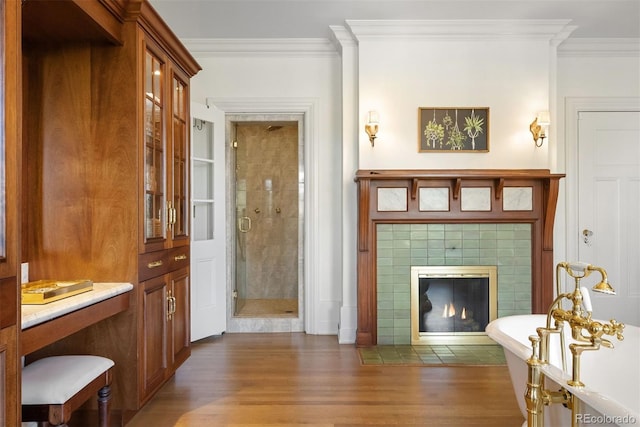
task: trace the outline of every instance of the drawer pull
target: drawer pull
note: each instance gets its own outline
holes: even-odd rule
[[[187,255],[183,254],[179,255],[178,255],[174,257],[174,260],[177,261],[185,260],[187,259]]]
[[[159,261],[154,261],[147,264],[148,269],[155,268],[159,267],[163,265],[163,261],[161,260],[157,260]]]

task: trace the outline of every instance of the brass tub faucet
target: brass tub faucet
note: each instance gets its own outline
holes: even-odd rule
[[[613,344],[607,339],[603,338],[603,335],[615,336],[618,340],[623,340],[624,324],[616,322],[613,318],[609,323],[603,323],[592,319],[590,299],[586,288],[580,286],[580,280],[587,277],[593,272],[599,272],[602,280],[591,289],[597,292],[615,295],[615,291],[609,283],[606,272],[603,268],[580,262],[560,262],[556,268],[556,298],[549,307],[545,327],[536,328],[537,336],[533,335],[529,338],[532,344],[532,356],[527,360],[528,370],[527,388],[525,395],[527,410],[527,422],[529,427],[544,427],[544,406],[554,403],[561,403],[572,410],[572,426],[577,426],[577,405],[572,394],[563,387],[558,391],[551,391],[544,388],[544,375],[541,371],[541,367],[549,363],[549,338],[551,334],[560,334],[560,343],[562,358],[562,369],[566,372],[566,361],[563,328],[566,323],[570,327],[572,337],[576,342],[569,345],[572,356],[572,378],[566,383],[573,387],[585,387],[580,378],[580,357],[584,351],[594,351],[604,347],[613,348]],[[561,270],[565,270],[568,275],[574,279],[575,287],[572,292],[560,293],[560,276]],[[562,307],[563,300],[569,300],[572,306],[569,310]],[[555,325],[550,325],[553,319]]]

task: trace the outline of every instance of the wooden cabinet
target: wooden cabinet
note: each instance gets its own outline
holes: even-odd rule
[[[145,30],[141,32],[144,49],[142,61],[144,90],[141,96],[144,114],[142,130],[143,190],[144,196],[140,231],[141,237],[140,273],[141,291],[142,306],[140,316],[141,344],[139,349],[144,366],[141,384],[141,398],[144,402],[190,356],[189,291],[189,173],[189,78]]]
[[[139,313],[139,320],[140,328],[143,332],[141,337],[140,354],[143,366],[140,372],[140,393],[144,401],[151,396],[161,386],[190,355],[190,333],[189,296],[190,292],[189,269],[183,268],[176,271],[141,282],[139,286],[141,309]]]
[[[19,410],[20,406],[19,385],[20,379],[18,347],[18,335],[20,328],[19,279],[19,230],[20,232],[18,177],[20,169],[21,112],[19,107],[21,102],[20,79],[20,56],[21,42],[18,31],[21,13],[21,2],[16,0],[0,1],[0,197],[0,427],[11,427],[19,424]]]
[[[30,117],[24,136],[26,165],[23,169],[24,208],[23,259],[30,263],[31,278],[77,279],[79,275],[97,281],[134,283],[130,310],[85,329],[34,354],[32,358],[53,354],[85,352],[104,355],[115,360],[112,410],[125,424],[175,371],[190,354],[189,313],[189,79],[201,68],[146,0],[62,0],[58,2],[26,1],[22,48],[24,112]],[[67,22],[81,13],[87,14],[86,22]],[[93,31],[105,21],[108,31]],[[72,25],[79,31],[65,31]]]

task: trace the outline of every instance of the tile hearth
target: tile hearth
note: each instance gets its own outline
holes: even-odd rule
[[[481,366],[486,365],[502,365],[506,363],[503,348],[498,345],[430,345],[410,346],[378,345],[378,346],[359,348],[359,354],[362,365],[412,365],[421,366],[425,365],[434,366],[467,365]]]

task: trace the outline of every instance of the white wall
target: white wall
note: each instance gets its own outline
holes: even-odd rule
[[[311,129],[307,129],[310,139],[306,142],[305,157],[313,156],[310,170],[306,170],[305,182],[314,189],[305,193],[315,212],[305,212],[305,219],[308,223],[305,246],[310,247],[305,274],[312,283],[305,283],[305,291],[312,292],[311,299],[314,303],[310,315],[311,323],[304,326],[307,332],[317,334],[337,334],[340,305],[342,298],[341,273],[341,237],[340,233],[342,217],[340,188],[342,184],[341,168],[340,79],[340,59],[335,51],[328,53],[322,49],[316,54],[293,52],[286,55],[261,52],[247,54],[229,53],[220,53],[221,45],[228,45],[211,42],[206,46],[186,40],[185,45],[193,48],[194,56],[203,68],[192,80],[191,93],[192,101],[204,103],[208,97],[226,103],[265,105],[265,112],[274,113],[272,102],[277,105],[278,100],[286,100],[288,104],[309,104],[313,106]],[[236,45],[233,49],[244,49],[249,41],[242,46]],[[280,111],[286,113],[298,111]]]
[[[372,149],[364,130],[360,134],[360,169],[391,169],[550,168],[550,155],[548,146],[536,149],[528,126],[540,110],[549,110],[555,72],[554,49],[550,42],[565,26],[559,25],[548,27],[543,34],[525,21],[514,30],[511,22],[454,21],[444,28],[439,21],[395,21],[395,28],[384,21],[368,22],[348,21],[359,43],[359,89],[360,97],[359,128],[363,130],[368,110],[378,110],[380,117],[380,131]],[[418,107],[489,107],[489,153],[418,153]],[[511,28],[503,34],[505,24]]]

